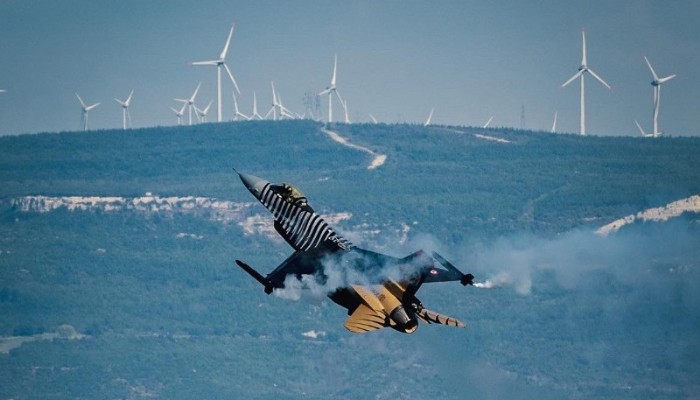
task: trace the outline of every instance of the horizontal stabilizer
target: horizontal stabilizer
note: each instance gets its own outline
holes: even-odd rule
[[[456,279],[453,280],[459,280],[461,284],[465,286],[468,285],[473,285],[473,280],[474,276],[471,274],[464,274],[451,263],[444,258],[436,252],[431,253],[435,259],[441,264],[449,270],[451,275]]]
[[[466,327],[466,324],[454,318],[446,316],[430,310],[423,309],[416,313],[416,314],[420,319],[429,324],[433,323],[463,328]]]

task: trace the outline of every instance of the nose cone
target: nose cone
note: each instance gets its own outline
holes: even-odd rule
[[[262,191],[266,184],[270,183],[265,180],[255,176],[249,174],[239,173],[238,174],[241,180],[248,190],[257,198],[259,198]]]

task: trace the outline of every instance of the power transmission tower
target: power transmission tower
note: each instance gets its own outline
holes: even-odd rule
[[[316,118],[320,117],[320,96],[315,92],[306,92],[303,98],[303,102],[305,109],[305,114],[310,118]]]

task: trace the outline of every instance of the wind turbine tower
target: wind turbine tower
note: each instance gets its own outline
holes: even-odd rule
[[[225,61],[234,29],[234,25],[232,25],[225,45],[217,60],[193,62],[192,65],[212,65],[217,67],[217,122],[222,122],[222,101],[221,78],[221,71],[222,67],[225,69],[229,77],[232,82],[237,93],[240,94],[240,90],[232,73]]]
[[[585,120],[585,85],[584,83],[585,73],[589,73],[606,87],[611,90],[611,86],[607,83],[592,70],[588,67],[587,60],[586,45],[585,30],[582,30],[582,59],[581,64],[576,73],[571,78],[561,85],[561,88],[563,88],[578,78],[580,78],[580,135],[586,135]]]
[[[125,101],[120,100],[116,98],[114,98],[115,101],[121,105],[123,113],[123,129],[126,130],[127,128],[127,118],[129,127],[131,127],[131,121],[129,111],[128,111],[133,94],[133,88],[131,92],[131,93]]]

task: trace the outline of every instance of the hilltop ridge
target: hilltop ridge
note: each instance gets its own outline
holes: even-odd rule
[[[0,199],[28,195],[61,196],[116,196],[137,197],[148,191],[163,196],[202,196],[234,201],[249,201],[238,188],[231,166],[276,181],[290,181],[302,187],[312,201],[329,211],[340,210],[404,221],[419,221],[444,236],[479,234],[493,235],[524,230],[549,234],[584,226],[600,227],[622,217],[700,193],[700,138],[675,138],[585,137],[494,128],[453,127],[373,124],[335,124],[328,129],[356,148],[346,146],[330,138],[321,124],[310,121],[245,122],[117,131],[30,135],[0,138]],[[380,154],[384,156],[379,168],[367,169]]]

